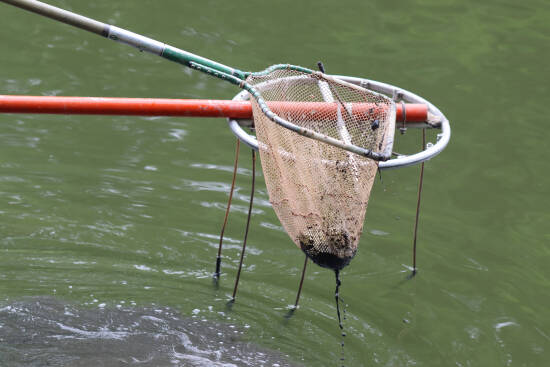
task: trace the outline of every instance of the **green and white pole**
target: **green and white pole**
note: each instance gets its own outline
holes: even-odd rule
[[[83,16],[39,1],[31,0],[0,0],[1,1],[18,7],[53,19],[82,29],[110,39],[132,46],[142,51],[146,51],[192,68],[191,62],[222,73],[234,76],[243,81],[249,73],[244,72],[203,57],[194,54],[155,40],[121,28],[94,20]]]

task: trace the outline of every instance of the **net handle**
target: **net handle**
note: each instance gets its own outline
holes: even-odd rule
[[[288,64],[280,64],[274,65],[262,71],[253,73],[240,70],[192,53],[130,31],[116,26],[105,23],[35,0],[0,0],[0,1],[49,18],[93,33],[98,35],[162,57],[169,60],[210,74],[238,85],[250,75],[260,76],[268,74],[274,70],[288,68]],[[312,73],[312,70],[298,66],[292,66],[292,69],[306,73]],[[218,73],[211,73],[212,69]],[[201,65],[204,69],[196,67]],[[233,77],[228,79],[226,75]]]

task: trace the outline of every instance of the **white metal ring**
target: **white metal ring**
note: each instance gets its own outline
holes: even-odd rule
[[[386,161],[379,162],[379,169],[388,169],[409,166],[429,160],[443,151],[450,141],[451,131],[449,121],[438,108],[423,98],[413,93],[386,83],[360,78],[344,76],[333,76],[339,79],[364,87],[371,90],[391,96],[398,92],[402,94],[402,98],[405,102],[426,104],[430,113],[440,118],[441,124],[441,133],[437,135],[437,142],[429,147],[425,150],[411,155],[402,156]],[[228,118],[228,123],[231,130],[242,142],[254,149],[258,151],[258,142],[255,136],[251,135],[244,130],[237,120]],[[233,100],[249,100],[249,95],[247,91],[242,91],[233,98]]]

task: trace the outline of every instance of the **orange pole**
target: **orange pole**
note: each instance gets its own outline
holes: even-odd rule
[[[218,117],[250,118],[253,113],[249,102],[222,100],[197,100],[175,99],[127,98],[83,97],[35,96],[14,96],[0,95],[0,112],[7,113],[68,114],[127,115],[160,116]]]
[[[90,97],[34,96],[22,96],[0,95],[0,113],[68,114],[115,115],[168,116],[252,118],[252,108],[250,102],[246,101],[218,100],[185,99],[122,98]],[[268,104],[275,113],[280,109],[287,111],[302,111],[307,110],[312,115],[319,113],[330,118],[332,113],[336,116],[336,103],[314,102],[269,102]],[[425,104],[406,104],[406,122],[426,122],[428,109]],[[369,103],[351,103],[353,114],[376,114],[382,112],[384,107]],[[397,103],[396,120],[401,122],[403,118],[402,105]]]

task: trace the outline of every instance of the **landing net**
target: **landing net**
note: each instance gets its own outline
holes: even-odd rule
[[[293,241],[318,265],[333,269],[340,269],[347,265],[356,253],[372,185],[379,166],[376,161],[298,134],[274,123],[270,117],[265,115],[256,100],[252,99],[253,113],[263,172],[271,203],[281,223]],[[259,92],[271,111],[289,122],[353,145],[387,155],[391,153],[395,120],[395,106],[392,100],[385,96],[320,73],[308,74],[293,70],[276,70],[264,75],[252,75],[246,80]]]

